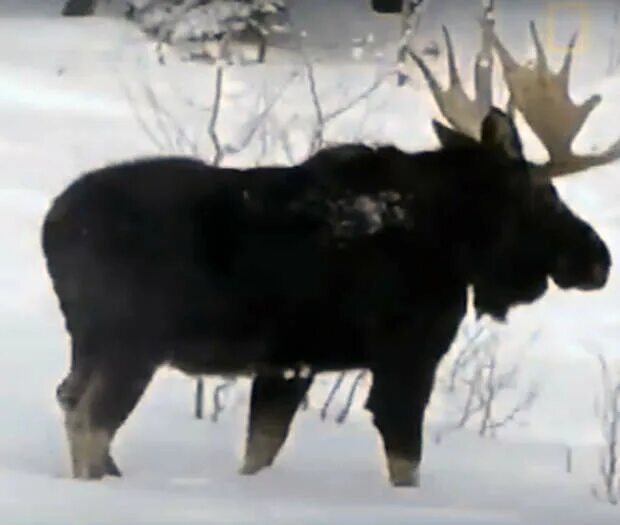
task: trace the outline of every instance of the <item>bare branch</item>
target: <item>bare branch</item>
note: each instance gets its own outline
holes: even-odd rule
[[[345,376],[345,371],[340,372],[329,393],[322,407],[320,412],[320,416],[321,420],[325,420],[327,416],[327,412],[332,401],[336,393],[342,384]]]
[[[389,77],[393,75],[392,70],[376,78],[372,84],[342,106],[326,114],[323,120],[326,123],[331,121],[355,107],[359,103],[369,98],[372,94],[376,92],[379,88]]]
[[[283,128],[280,134],[280,141],[284,152],[286,156],[289,163],[292,164],[296,161],[293,153],[292,145],[290,141],[290,136],[287,128]]]
[[[406,0],[402,3],[401,24],[401,37],[397,55],[397,61],[399,65],[398,79],[397,86],[403,86],[407,78],[404,71],[404,65],[408,50],[411,46],[411,37],[418,28],[420,23],[420,16],[418,7],[422,5],[424,0]]]
[[[461,413],[461,417],[456,424],[456,428],[464,428],[473,416],[483,409],[483,404],[480,399],[479,390],[482,374],[482,368],[479,367],[474,370],[474,374],[472,378],[462,381],[467,387],[467,395],[465,403]]]
[[[602,355],[598,353],[597,357],[601,371],[601,376],[603,388],[603,403],[600,416],[605,446],[601,451],[599,469],[603,482],[606,500],[610,503],[615,505],[620,502],[620,461],[619,457],[620,425],[620,375],[616,382],[612,377],[607,361]]]
[[[226,390],[234,384],[235,380],[228,379],[223,382],[217,385],[216,386],[213,392],[213,411],[211,415],[211,422],[217,422],[221,413],[225,410],[225,406],[223,402],[222,397]]]
[[[311,155],[325,145],[325,131],[327,124],[354,108],[361,102],[368,99],[394,72],[390,71],[379,76],[367,87],[347,102],[336,108],[330,112],[325,112],[319,93],[314,65],[309,59],[304,51],[304,62],[310,95],[315,117],[315,125],[311,137],[307,155]]]
[[[479,430],[479,436],[485,436],[492,422],[493,408],[499,388],[495,381],[495,374],[497,362],[495,353],[491,351],[488,355],[488,362],[482,366],[487,369],[483,383],[482,388],[478,391],[479,395],[479,400],[483,407]]]
[[[506,391],[516,389],[519,371],[519,367],[516,363],[506,370],[501,369],[498,359],[498,342],[492,334],[482,339],[482,328],[478,323],[476,331],[469,333],[463,328],[467,339],[448,372],[447,392],[459,399],[464,399],[464,403],[459,406],[459,416],[453,427],[449,426],[444,432],[466,427],[475,420],[477,424],[477,430],[480,436],[489,436],[494,437],[499,429],[516,422],[518,416],[530,408],[538,397],[539,388],[537,384],[531,384],[525,394],[503,415],[498,414],[497,406]],[[535,331],[529,339],[530,341],[537,337],[539,332]]]
[[[323,110],[317,88],[314,67],[312,63],[306,58],[305,65],[311,99],[315,114],[316,122],[310,144],[310,153],[311,153],[319,149],[324,143],[324,136],[325,120]]]
[[[236,154],[248,147],[258,130],[264,125],[265,121],[276,105],[279,102],[289,86],[301,75],[298,71],[290,75],[287,81],[278,91],[277,95],[270,100],[263,109],[253,120],[247,127],[247,131],[245,135],[241,140],[238,145],[234,146],[228,145],[224,147],[225,154]]]
[[[171,134],[169,123],[170,119],[168,114],[161,105],[154,92],[152,86],[148,84],[143,85],[145,96],[155,118],[155,124],[161,135],[164,139],[166,146],[169,150],[174,150],[174,141]]]
[[[493,431],[494,431],[515,421],[516,417],[522,412],[530,409],[531,407],[538,398],[540,393],[537,385],[532,385],[522,400],[517,403],[504,417],[491,423],[488,427]]]
[[[493,72],[493,48],[492,33],[494,29],[495,22],[494,17],[494,0],[489,0],[484,9],[482,18],[480,22],[482,29],[482,43],[480,52],[476,56],[474,79],[475,79],[475,87],[476,99],[481,107],[485,107],[490,108],[493,104],[492,74]]]
[[[475,333],[470,335],[466,333],[467,341],[461,348],[452,364],[449,375],[448,388],[448,392],[454,392],[456,385],[456,381],[457,377],[475,356],[481,347],[477,345],[479,338],[483,335],[484,331],[483,327],[477,324]],[[463,328],[466,329],[466,324]]]
[[[223,72],[223,66],[220,64],[216,65],[214,98],[210,118],[208,125],[208,133],[214,148],[214,154],[212,160],[213,165],[217,166],[220,164],[224,154],[217,131],[217,123],[221,104],[222,94]]]
[[[346,419],[350,411],[357,387],[366,374],[366,370],[362,370],[357,374],[349,391],[345,404],[343,408],[338,415],[335,420],[338,424],[342,424]]]
[[[204,414],[204,377],[198,377],[196,381],[195,400],[195,406],[194,415],[196,419],[202,419]]]
[[[166,145],[161,141],[156,133],[154,133],[144,117],[141,111],[139,111],[137,102],[131,93],[131,90],[125,85],[123,85],[123,89],[135,119],[142,130],[150,141],[160,152],[164,152],[166,149]]]

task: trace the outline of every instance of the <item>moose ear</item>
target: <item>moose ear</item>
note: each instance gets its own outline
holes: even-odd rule
[[[440,143],[444,149],[451,149],[466,148],[474,146],[478,144],[475,140],[464,134],[458,131],[456,131],[442,124],[436,120],[433,120],[432,123],[435,133]]]
[[[497,108],[492,107],[484,119],[481,126],[481,140],[482,144],[503,154],[508,158],[512,160],[524,160],[522,144],[515,123],[511,117]]]

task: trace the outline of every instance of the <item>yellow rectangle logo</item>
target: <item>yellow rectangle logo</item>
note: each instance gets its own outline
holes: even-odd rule
[[[577,30],[579,35],[577,41],[574,51],[575,55],[582,55],[586,53],[590,50],[590,44],[592,20],[590,8],[587,2],[553,2],[547,5],[547,12],[546,16],[547,24],[546,38],[547,42],[546,49],[551,53],[565,54],[568,43],[568,38],[565,43],[558,41],[558,27],[563,18],[577,19],[578,23],[578,27],[571,31]]]

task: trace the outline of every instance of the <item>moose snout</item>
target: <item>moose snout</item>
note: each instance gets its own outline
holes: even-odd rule
[[[585,281],[579,288],[583,290],[592,290],[599,289],[605,286],[607,282],[609,274],[609,266],[601,263],[593,265],[590,274],[590,278]]]
[[[584,291],[589,291],[603,288],[606,284],[609,276],[610,266],[610,261],[593,261],[586,263],[585,261],[579,262],[573,260],[569,257],[561,257],[557,262],[555,269],[552,275],[554,281],[559,287],[564,289],[575,288]]]

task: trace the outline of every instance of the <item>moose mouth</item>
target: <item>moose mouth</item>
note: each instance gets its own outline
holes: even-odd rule
[[[484,315],[488,315],[498,322],[506,322],[508,313],[511,308],[518,305],[531,304],[545,294],[548,288],[548,277],[544,277],[537,279],[533,279],[528,283],[522,283],[512,286],[508,283],[489,283],[485,285],[474,285],[474,305],[477,317],[480,318]]]
[[[565,261],[560,260],[557,268],[552,277],[557,286],[563,289],[574,288],[583,291],[589,291],[598,290],[604,287],[608,281],[610,265],[600,263],[592,265],[586,272],[577,272],[570,267]]]

